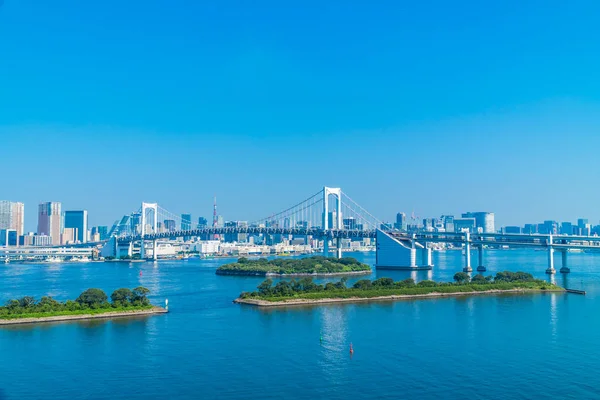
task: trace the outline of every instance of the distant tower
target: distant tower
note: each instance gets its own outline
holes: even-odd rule
[[[214,197],[213,216],[213,228],[217,228],[218,226],[217,204],[216,194]],[[219,240],[219,235],[215,234],[213,238],[215,240]]]

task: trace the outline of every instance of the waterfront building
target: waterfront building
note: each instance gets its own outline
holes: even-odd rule
[[[29,232],[29,233],[19,236],[19,246],[33,246],[34,244],[34,239],[35,235],[33,232]]]
[[[18,238],[17,231],[14,229],[0,229],[0,246],[17,246],[18,244]]]
[[[99,236],[99,237],[98,241],[102,241],[107,239],[108,237],[108,227],[106,226],[98,226],[95,232],[91,232],[94,234],[98,234]]]
[[[423,219],[423,229],[429,231],[431,231],[433,228],[433,219],[431,218],[427,218]]]
[[[198,229],[206,229],[208,225],[208,223],[207,219],[203,217],[199,217],[198,220],[197,230]]]
[[[454,217],[455,216],[449,215],[447,216],[442,216],[441,218],[443,222],[444,226],[445,232],[455,232]]]
[[[60,245],[61,223],[61,202],[46,202],[44,203],[40,203],[38,209],[38,225],[37,234],[43,236],[50,236],[52,245]]]
[[[455,232],[463,232],[465,231],[473,233],[476,231],[476,219],[474,218],[455,218],[454,221]]]
[[[521,234],[522,232],[522,231],[521,227],[517,226],[507,226],[502,229],[502,230],[504,234]]]
[[[224,220],[223,216],[219,215],[217,218],[217,227],[221,228],[224,227]]]
[[[347,218],[346,217],[343,221],[344,229],[351,230],[356,230],[357,228],[357,223],[355,218],[351,217]]]
[[[66,226],[61,234],[61,245],[72,244],[77,242],[78,241],[79,233],[78,228],[71,228],[73,227],[66,228]]]
[[[525,224],[524,226],[523,233],[526,234],[534,234],[538,233],[538,228],[537,224]]]
[[[562,222],[561,225],[560,230],[560,234],[563,235],[572,235],[573,233],[573,224],[570,222]]]
[[[540,233],[556,235],[558,234],[558,222],[550,220],[547,220],[543,222],[541,231]]]
[[[53,239],[51,236],[43,234],[38,234],[33,236],[33,246],[40,246],[45,247],[54,245],[53,244]]]
[[[164,220],[164,227],[165,231],[170,232],[175,231],[176,229],[176,224],[175,220],[170,220]]]
[[[87,243],[88,219],[88,214],[87,210],[80,210],[76,211],[64,211],[64,225],[63,234],[66,229],[75,229],[75,236],[71,239],[67,233],[67,236],[72,242]]]
[[[12,229],[16,230],[18,235],[23,235],[24,231],[24,204],[20,202],[13,202],[4,200],[0,200],[0,229]]]
[[[135,235],[136,234],[140,234],[141,232],[141,213],[137,212],[132,214],[131,215],[129,219],[131,233]]]
[[[181,230],[191,230],[192,226],[192,215],[190,214],[181,214]]]
[[[406,214],[402,212],[398,212],[396,216],[396,222],[394,225],[394,229],[396,229],[402,231],[406,231],[407,229],[407,223]]]
[[[490,212],[468,212],[462,214],[462,218],[474,218],[476,222],[476,228],[481,228],[483,233],[495,233],[495,214]]]

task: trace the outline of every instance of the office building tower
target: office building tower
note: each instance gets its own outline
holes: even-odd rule
[[[443,222],[445,232],[455,232],[454,220],[454,216],[442,216],[441,218]]]
[[[573,224],[570,222],[562,222],[561,225],[560,230],[560,234],[563,235],[572,235],[573,233]]]
[[[462,214],[462,218],[474,218],[476,222],[475,228],[481,228],[482,233],[495,233],[495,217],[494,213],[488,212],[470,212]]]
[[[62,217],[61,210],[61,203],[57,202],[46,202],[44,203],[40,203],[38,209],[38,225],[37,234],[40,235],[51,236],[51,245],[59,245],[61,239],[60,235],[61,233],[61,221]]]
[[[61,234],[61,245],[72,244],[78,242],[79,232],[78,228],[67,227],[66,226]]]
[[[181,230],[191,230],[192,228],[192,218],[191,214],[181,214]]]
[[[72,240],[76,242],[83,243],[87,243],[88,221],[88,214],[87,210],[80,210],[76,211],[64,211],[64,225],[63,234],[65,229],[75,229],[75,236]]]
[[[467,232],[474,233],[476,230],[476,222],[475,218],[455,218],[454,220],[454,224],[455,232]]]
[[[167,232],[171,232],[176,230],[176,224],[175,220],[164,220],[164,228]]]
[[[0,203],[0,229],[13,229],[17,231],[18,236],[24,235],[24,204],[19,202],[14,202],[3,200]]]
[[[402,231],[406,231],[407,229],[407,223],[406,214],[402,212],[398,212],[396,216],[396,222],[394,225],[394,229],[396,229]]]
[[[521,227],[517,226],[507,226],[503,228],[503,233],[506,234],[521,234],[522,232],[522,231]]]
[[[559,230],[558,228],[558,224],[556,221],[548,220],[544,221],[542,230],[544,234],[548,234],[557,235]]]
[[[343,219],[343,221],[344,229],[349,230],[356,230],[357,228],[357,222],[355,218],[351,217]]]
[[[27,234],[19,236],[19,246],[33,246],[34,244],[34,238],[35,236],[33,232],[30,232]]]
[[[219,215],[217,218],[217,226],[215,226],[221,228],[224,227],[224,220],[223,216]]]
[[[17,231],[14,229],[0,229],[0,246],[17,246],[18,244],[18,238]]]
[[[106,226],[98,226],[97,228],[97,232],[99,235],[99,240],[102,241],[108,239],[108,227]]]
[[[199,217],[198,219],[198,223],[197,228],[200,229],[205,229],[208,227],[208,223],[207,219],[203,217]]]

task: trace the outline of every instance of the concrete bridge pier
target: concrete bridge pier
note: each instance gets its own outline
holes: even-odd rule
[[[325,237],[323,241],[323,252],[325,257],[328,257],[329,255],[329,238],[327,237]]]
[[[158,242],[155,238],[155,240],[153,240],[153,260],[155,261],[157,260],[158,246]]]
[[[142,239],[140,242],[140,259],[144,260],[146,256],[145,247],[145,241]]]
[[[547,274],[555,274],[556,272],[555,268],[554,267],[554,249],[552,245],[553,243],[553,239],[552,235],[550,235],[548,241],[548,267],[546,271]]]
[[[426,246],[422,250],[422,262],[424,266],[429,267],[433,266],[432,259],[432,249]],[[414,245],[413,243],[413,247],[414,249]]]
[[[342,253],[341,238],[338,237],[336,240],[336,258],[341,259],[342,257]]]
[[[479,261],[477,269],[478,272],[485,272],[486,270],[486,268],[483,263],[483,259],[484,253],[483,246],[481,243],[478,247],[478,261]]]
[[[565,248],[562,252],[562,266],[560,270],[560,273],[570,273],[570,268],[568,268],[567,263],[567,254],[568,250],[566,249]]]
[[[473,270],[471,266],[471,254],[470,237],[470,233],[466,231],[465,252],[465,267],[463,268],[463,272],[472,272]]]

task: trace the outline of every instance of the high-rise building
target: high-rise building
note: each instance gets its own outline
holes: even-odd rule
[[[208,223],[207,219],[203,217],[199,217],[198,219],[198,223],[197,228],[199,229],[203,229],[207,228],[208,224]]]
[[[62,232],[61,235],[61,245],[71,244],[77,242],[78,240],[78,236],[79,232],[78,228],[69,227],[65,227]]]
[[[476,228],[481,228],[482,233],[495,233],[495,217],[494,213],[488,212],[470,212],[462,214],[462,218],[474,218],[476,222]]]
[[[351,217],[343,219],[343,221],[344,229],[349,230],[356,230],[357,228],[357,222],[355,218]]]
[[[176,229],[176,224],[175,220],[164,220],[164,229],[169,232],[175,231]]]
[[[44,203],[40,203],[38,209],[38,225],[37,234],[42,235],[51,236],[51,245],[60,245],[61,223],[61,202],[46,202]]]
[[[192,226],[192,218],[191,214],[181,214],[181,230],[191,230]]]
[[[97,228],[97,232],[99,235],[99,240],[102,241],[108,238],[108,227],[106,226],[98,226]]]
[[[14,229],[0,229],[0,246],[17,246],[18,244],[18,238],[17,231]]]
[[[443,222],[444,226],[444,230],[447,232],[455,232],[454,217],[455,216],[442,216],[441,218]]]
[[[407,229],[407,223],[406,214],[402,212],[398,212],[396,216],[396,223],[394,224],[394,228],[401,231],[406,231]]]
[[[563,235],[572,235],[573,233],[573,224],[570,222],[563,222],[561,223],[560,234]]]
[[[476,226],[476,222],[475,218],[455,218],[454,221],[454,227],[456,232],[460,232],[467,231],[473,233],[475,232]]]
[[[13,229],[17,231],[17,235],[19,236],[24,234],[24,204],[19,202],[14,202],[2,200],[0,203],[0,229]]]
[[[63,234],[65,229],[70,229],[68,228],[76,229],[75,236],[72,240],[76,241],[80,243],[87,243],[88,219],[88,214],[87,210],[80,210],[76,211],[64,211],[64,219]]]
[[[534,234],[539,233],[537,224],[525,224],[523,229],[523,233],[526,234]]]
[[[558,228],[558,224],[556,221],[548,220],[543,222],[543,228],[544,234],[548,234],[557,235],[559,230]]]

